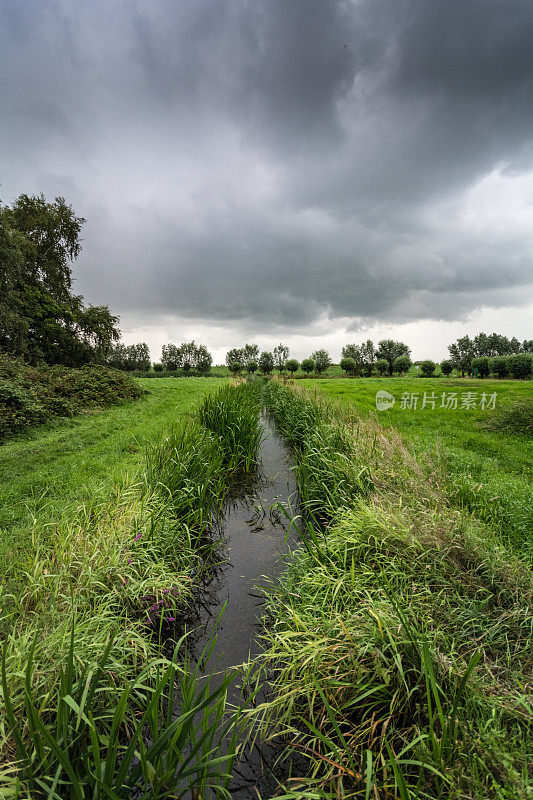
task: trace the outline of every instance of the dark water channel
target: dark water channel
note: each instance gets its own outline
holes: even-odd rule
[[[285,557],[297,543],[296,529],[290,525],[288,517],[279,510],[278,503],[283,503],[295,515],[297,507],[297,489],[291,469],[292,460],[289,450],[267,417],[262,416],[260,422],[264,430],[264,438],[260,449],[258,471],[253,481],[237,487],[220,521],[222,541],[219,549],[220,563],[210,574],[202,589],[193,623],[196,632],[192,639],[193,653],[200,653],[216,629],[217,641],[208,670],[213,674],[212,687],[217,684],[217,675],[249,661],[261,652],[259,638],[264,602],[261,588],[273,584],[285,569]],[[252,750],[248,750],[236,766],[231,797],[245,800],[274,793],[279,781],[284,778],[290,766],[282,760],[279,764],[280,749],[258,743]],[[228,692],[229,702],[237,702],[240,695],[238,675]],[[268,693],[268,683],[264,682],[258,698],[259,703]]]

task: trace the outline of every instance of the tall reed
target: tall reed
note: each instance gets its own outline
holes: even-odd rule
[[[255,466],[259,447],[263,433],[259,421],[260,399],[259,388],[252,383],[235,386],[223,386],[216,392],[206,397],[200,406],[198,416],[202,425],[214,434],[221,452],[224,465],[232,471],[242,470],[249,471]]]
[[[178,643],[172,660],[158,659],[149,662],[134,681],[124,687],[115,705],[102,711],[97,695],[107,692],[107,666],[113,643],[111,637],[94,668],[77,669],[73,626],[67,659],[59,677],[60,689],[54,713],[43,713],[40,698],[33,693],[34,647],[30,650],[25,672],[25,720],[16,715],[11,702],[4,651],[2,662],[2,688],[17,767],[16,784],[12,783],[9,766],[0,772],[0,797],[4,788],[14,798],[42,798],[47,800],[122,799],[136,798],[150,800],[188,796],[229,796],[228,789],[239,738],[242,732],[240,713],[231,716],[226,713],[225,700],[229,677],[225,678],[211,691],[209,678],[202,678],[199,665],[208,666],[214,642],[208,646],[195,666],[178,656],[183,639]]]

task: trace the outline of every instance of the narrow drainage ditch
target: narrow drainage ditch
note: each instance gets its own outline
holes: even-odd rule
[[[217,675],[250,661],[260,655],[262,648],[259,638],[264,607],[262,587],[271,586],[285,570],[285,557],[298,543],[296,530],[286,515],[279,509],[278,504],[290,505],[292,513],[296,512],[298,499],[296,483],[291,469],[292,461],[290,450],[276,431],[273,422],[263,414],[259,421],[265,432],[258,456],[258,469],[252,481],[237,488],[219,521],[221,535],[220,564],[202,585],[192,622],[195,632],[190,642],[193,657],[200,655],[212,635],[216,633],[217,640],[209,666],[212,686],[217,685]],[[282,782],[297,766],[293,755],[283,756],[284,747],[257,741],[252,748],[247,748],[236,762],[230,790],[233,800],[248,800],[272,796]],[[238,675],[228,689],[228,702],[237,702],[240,694]],[[269,687],[266,679],[255,701],[260,702],[268,696]]]

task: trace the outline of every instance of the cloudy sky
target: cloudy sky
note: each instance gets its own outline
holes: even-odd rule
[[[0,0],[0,198],[7,204],[22,192],[64,196],[85,219],[83,252],[75,266],[76,290],[92,303],[107,303],[120,316],[125,342],[147,340],[156,359],[164,342],[194,339],[207,345],[220,363],[227,348],[252,339],[265,349],[283,340],[300,359],[322,345],[337,359],[343,343],[391,337],[407,341],[416,357],[444,358],[447,343],[466,332],[493,331],[530,339],[533,334],[533,8],[529,0]]]

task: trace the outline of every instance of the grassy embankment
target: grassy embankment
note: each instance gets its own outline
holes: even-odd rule
[[[220,734],[217,728],[224,708],[225,683],[209,698],[209,682],[198,682],[195,672],[163,658],[157,643],[159,626],[171,623],[183,608],[202,559],[206,531],[237,475],[253,467],[258,441],[258,398],[245,387],[228,391],[226,387],[204,400],[197,415],[186,414],[210,387],[209,382],[188,380],[150,387],[151,394],[135,404],[74,421],[53,430],[35,432],[31,438],[6,444],[4,470],[19,470],[8,498],[24,502],[32,481],[27,471],[31,465],[43,481],[51,484],[48,503],[32,519],[21,512],[8,520],[21,541],[18,548],[4,551],[0,620],[4,661],[0,720],[1,776],[7,797],[26,797],[26,786],[32,797],[129,797],[134,788],[144,787],[150,797],[174,796],[177,775],[201,794],[207,785],[225,786],[228,758],[213,762]],[[173,721],[171,693],[181,692],[182,715]],[[149,723],[153,744],[147,751],[143,744],[143,731]]]
[[[532,425],[533,381],[517,381],[457,379],[362,378],[350,379],[302,381],[301,385],[318,391],[329,399],[338,401],[347,409],[353,408],[360,415],[376,414],[381,425],[395,427],[400,431],[418,459],[437,463],[444,476],[447,495],[455,503],[466,508],[495,529],[510,543],[518,554],[531,559],[533,555],[533,489],[532,485],[533,435],[531,428],[527,432],[525,425]],[[376,412],[375,398],[377,390],[386,390],[395,396],[396,402],[392,408],[383,412]],[[442,393],[458,392],[458,409],[440,408]],[[402,393],[418,393],[418,409],[401,409]],[[495,411],[479,408],[483,393],[497,395]],[[476,393],[476,408],[460,409],[461,397],[469,392]],[[498,420],[501,412],[509,408],[518,409],[518,414],[506,424]],[[437,398],[434,410],[429,406],[421,409],[424,392]],[[484,426],[493,422],[496,429],[490,430]]]
[[[527,693],[532,681],[533,581],[532,572],[507,549],[482,522],[448,505],[437,470],[431,477],[407,449],[394,427],[384,428],[373,417],[356,418],[353,413],[271,381],[265,400],[281,431],[294,448],[304,519],[299,521],[304,546],[295,555],[280,588],[270,594],[270,622],[267,629],[268,663],[276,672],[276,698],[266,710],[309,760],[311,776],[286,786],[289,798],[454,799],[529,798],[528,766],[531,762],[529,731],[532,713]]]
[[[11,558],[13,549],[23,547],[31,530],[32,519],[37,519],[41,525],[71,518],[80,506],[90,510],[108,501],[114,492],[132,483],[145,464],[147,444],[167,435],[169,428],[182,417],[190,413],[205,395],[221,385],[219,380],[199,379],[168,379],[159,381],[139,380],[140,385],[150,392],[134,402],[87,414],[82,414],[60,422],[34,428],[0,445],[0,552]]]

